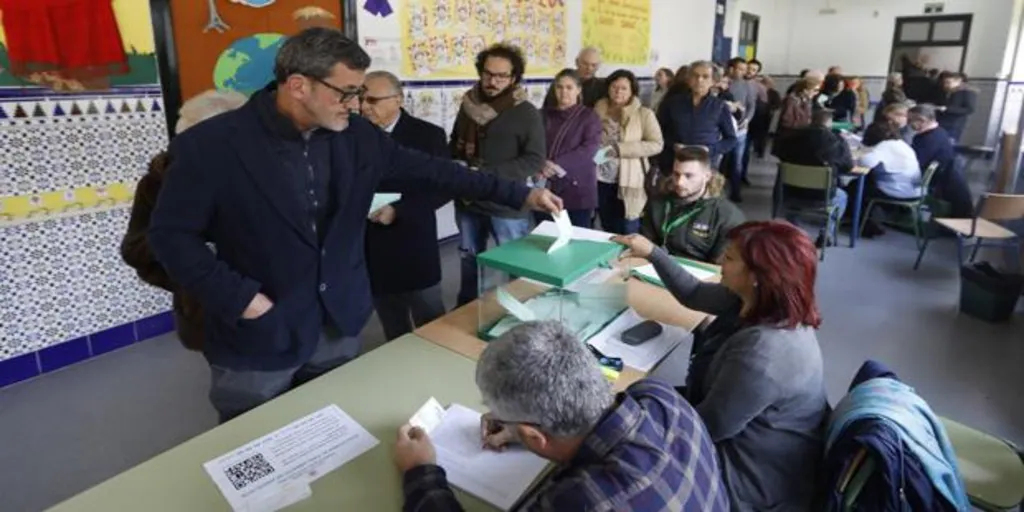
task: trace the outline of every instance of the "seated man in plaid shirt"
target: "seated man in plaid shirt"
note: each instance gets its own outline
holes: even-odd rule
[[[538,455],[556,463],[558,468],[523,499],[515,510],[571,512],[593,510],[660,512],[665,511],[728,511],[728,501],[710,437],[696,411],[671,387],[655,380],[641,380],[614,397],[594,357],[576,337],[557,322],[534,322],[521,325],[488,344],[478,363],[475,380],[491,412],[483,416],[482,434],[484,445],[499,450],[511,443],[519,443]],[[401,428],[395,451],[395,463],[404,474],[405,511],[462,511],[448,483],[443,469],[436,465],[434,449],[425,431],[407,425]]]

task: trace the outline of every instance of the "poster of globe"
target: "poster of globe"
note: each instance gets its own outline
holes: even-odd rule
[[[273,78],[274,61],[278,51],[286,39],[286,35],[275,33],[258,33],[235,40],[218,57],[213,70],[213,82],[216,88],[222,90],[233,90],[246,95],[250,95],[266,86]]]

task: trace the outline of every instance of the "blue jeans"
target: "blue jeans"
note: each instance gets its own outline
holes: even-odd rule
[[[600,220],[602,230],[616,234],[634,234],[639,232],[640,224],[640,219],[626,220],[624,203],[618,196],[619,185],[599,182],[598,187],[598,216]]]
[[[729,153],[729,169],[726,170],[730,189],[730,199],[737,202],[740,198],[740,192],[742,185],[742,181],[745,175],[744,168],[744,158],[747,148],[747,141],[748,133],[738,134],[736,145]]]
[[[457,305],[461,306],[473,301],[478,297],[478,272],[476,256],[482,252],[486,251],[489,237],[493,237],[497,246],[523,237],[530,232],[530,220],[526,218],[503,218],[484,215],[457,209],[456,214],[456,221],[459,227],[460,239],[461,279]]]

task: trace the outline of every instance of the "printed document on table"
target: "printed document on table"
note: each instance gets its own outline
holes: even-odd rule
[[[330,405],[204,464],[204,468],[235,511],[270,512],[288,506],[309,496],[309,484],[321,476],[339,467],[377,445],[379,441],[336,405]]]
[[[589,339],[588,343],[606,356],[621,358],[624,364],[643,372],[649,372],[671,352],[678,347],[688,353],[690,348],[679,346],[684,343],[692,345],[692,334],[683,328],[662,324],[662,334],[638,345],[629,345],[621,341],[620,335],[628,329],[644,321],[634,309],[630,308],[598,333]]]
[[[510,447],[501,453],[482,448],[480,424],[481,414],[462,405],[452,404],[448,409],[441,424],[430,434],[436,449],[438,465],[444,468],[451,484],[503,510],[509,510],[530,487],[547,466],[547,461],[520,447]]]

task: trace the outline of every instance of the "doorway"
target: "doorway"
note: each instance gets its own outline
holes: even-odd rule
[[[965,60],[972,21],[972,15],[968,14],[952,15],[901,17],[896,19],[892,49],[889,67],[890,72],[905,72],[907,68],[916,68],[927,72],[933,70],[962,72]]]
[[[741,12],[737,51],[737,56],[749,61],[756,58],[759,32],[759,25],[760,21],[759,16],[744,12]]]

